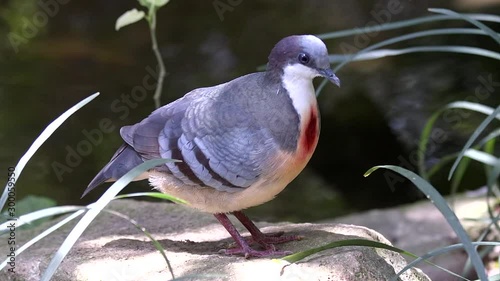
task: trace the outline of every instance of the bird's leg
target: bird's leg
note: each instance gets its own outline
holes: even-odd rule
[[[240,234],[226,215],[219,213],[214,215],[218,220],[225,228],[236,242],[237,246],[236,248],[227,249],[221,250],[222,253],[230,255],[243,255],[247,258],[254,257],[263,257],[282,256],[290,253],[286,251],[276,251],[273,245],[269,245],[272,247],[266,247],[266,249],[262,251],[252,249],[248,244],[248,243]]]
[[[291,241],[297,241],[302,239],[302,236],[294,235],[284,235],[283,236],[284,232],[280,232],[267,234],[262,233],[259,229],[242,211],[236,211],[231,213],[245,226],[250,233],[252,237],[252,241],[253,241],[261,245],[267,249],[274,246],[271,245],[276,244],[283,243]]]

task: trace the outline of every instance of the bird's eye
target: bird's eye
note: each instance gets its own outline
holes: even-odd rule
[[[310,59],[309,55],[308,55],[304,53],[300,53],[298,57],[298,59],[301,63],[305,65],[305,64],[309,63]]]

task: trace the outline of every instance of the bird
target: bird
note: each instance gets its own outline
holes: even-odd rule
[[[340,80],[331,69],[327,48],[322,40],[312,35],[293,35],[281,39],[271,50],[265,71],[248,74],[216,86],[194,89],[180,98],[157,109],[141,122],[120,128],[120,135],[124,142],[109,161],[89,184],[82,197],[104,182],[115,181],[133,168],[147,160],[163,158],[180,160],[152,168],[134,180],[149,179],[150,185],[157,190],[184,200],[188,206],[214,215],[235,241],[235,247],[219,250],[225,255],[242,255],[246,258],[282,256],[291,252],[277,250],[275,244],[299,240],[304,237],[296,235],[286,235],[282,232],[265,234],[241,210],[262,204],[275,198],[304,168],[310,159],[317,145],[320,131],[320,116],[313,81],[314,77],[324,77],[340,88]],[[251,237],[244,238],[229,219],[228,214],[234,215],[250,233]]]

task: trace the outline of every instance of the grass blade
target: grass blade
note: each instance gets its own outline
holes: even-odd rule
[[[363,54],[376,49],[389,45],[413,39],[423,37],[442,35],[458,34],[463,35],[463,34],[482,35],[489,35],[486,31],[480,29],[472,28],[447,28],[443,29],[436,29],[417,32],[406,34],[396,37],[388,39],[378,43],[372,45],[357,52],[353,54],[350,54],[350,58],[345,60],[337,66],[335,67],[334,72],[338,72],[343,66],[352,61],[357,57]]]
[[[490,154],[484,152],[479,150],[471,149],[469,149],[465,151],[464,156],[466,156],[472,159],[487,165],[492,166],[496,165],[498,162],[500,160]]]
[[[112,185],[108,189],[93,205],[81,219],[66,238],[50,262],[41,279],[43,281],[49,281],[66,255],[87,227],[100,212],[121,190],[135,178],[145,171],[156,166],[161,165],[174,160],[162,159],[152,159],[154,160],[149,160],[139,165],[124,175]]]
[[[16,257],[18,256],[28,248],[47,236],[67,223],[76,218],[85,212],[87,210],[80,210],[76,212],[47,229],[29,241],[18,249],[15,251]],[[9,261],[8,257],[1,265],[0,263],[0,270],[1,270],[6,266]]]
[[[27,151],[21,158],[17,164],[14,171],[15,175],[14,177],[16,182],[19,177],[22,171],[28,162],[34,154],[41,146],[52,134],[62,123],[74,113],[99,95],[99,93],[95,93],[81,101],[69,109],[61,115],[48,125],[36,139]],[[7,183],[0,199],[0,210],[2,210],[7,200],[9,187]]]
[[[454,16],[444,15],[432,15],[430,16],[422,17],[414,19],[399,21],[391,23],[387,23],[383,24],[377,26],[377,32],[396,29],[413,26],[425,23],[446,20],[455,20],[458,18]],[[320,34],[316,35],[321,39],[331,39],[345,37],[355,35],[368,33],[366,29],[361,28],[352,29],[344,30],[333,32]],[[500,23],[500,17],[494,15],[484,14],[462,14],[470,18],[481,21],[495,22]]]
[[[417,154],[418,158],[418,170],[420,175],[429,182],[429,176],[427,173],[425,165],[425,155],[427,148],[427,144],[434,125],[440,115],[445,111],[451,109],[465,109],[488,115],[492,114],[494,112],[493,108],[477,103],[468,102],[464,101],[457,101],[446,105],[437,111],[430,117],[425,126],[420,137]]]
[[[20,227],[25,224],[28,224],[39,219],[67,213],[77,211],[82,209],[86,209],[88,207],[78,206],[58,206],[44,209],[27,214],[19,217],[16,223],[16,228]],[[7,222],[0,225],[0,236],[8,232],[7,225],[11,222]]]
[[[126,220],[132,224],[140,231],[151,240],[151,241],[155,247],[161,254],[165,260],[172,277],[172,279],[175,279],[174,272],[173,274],[173,269],[167,257],[164,249],[161,245],[145,228],[140,225],[133,219],[126,215],[116,211],[112,210],[102,210],[104,211],[124,219]]]
[[[444,254],[454,250],[460,249],[464,248],[464,244],[460,243],[459,244],[455,244],[446,246],[429,252],[409,263],[396,275],[396,279],[398,277],[407,270],[411,268],[416,266],[423,261],[425,261],[430,258]],[[477,247],[478,246],[500,246],[500,242],[472,242],[473,245]],[[486,280],[488,279],[484,279],[482,280]],[[463,280],[463,277],[459,277],[462,278]]]
[[[459,162],[460,162],[464,155],[467,150],[471,147],[473,143],[479,136],[489,124],[492,121],[497,117],[500,112],[500,106],[498,106],[476,129],[474,132],[468,140],[462,149],[449,172],[448,179],[450,179],[454,172]]]
[[[412,47],[401,49],[387,49],[375,50],[357,55],[348,54],[350,55],[329,55],[329,59],[331,63],[338,63],[340,64],[333,69],[336,74],[347,62],[356,61],[372,60],[386,57],[425,52],[445,52],[474,55],[481,56],[497,60],[500,60],[500,53],[481,48],[464,46],[421,46],[419,47]],[[323,79],[316,89],[316,96],[319,96],[323,89],[328,83],[328,79]]]
[[[465,251],[467,252],[472,264],[473,264],[476,272],[481,279],[482,280],[487,280],[483,263],[460,222],[454,212],[450,208],[444,199],[434,187],[416,174],[406,169],[391,165],[385,165],[383,166],[376,166],[367,171],[364,176],[369,176],[374,171],[380,168],[388,169],[398,173],[403,176],[409,179],[419,190],[425,194],[438,209],[453,229],[464,246]]]
[[[500,45],[500,37],[497,33],[487,26],[479,21],[476,20],[466,15],[461,14],[447,9],[434,8],[430,8],[429,11],[431,12],[443,14],[467,21],[476,26],[485,32]]]
[[[116,196],[115,199],[131,198],[144,196],[156,198],[164,200],[168,200],[176,203],[183,204],[187,204],[187,202],[186,201],[176,197],[166,194],[158,192],[139,192],[137,193],[125,194]]]
[[[455,209],[455,195],[457,194],[458,190],[459,187],[464,176],[471,161],[471,158],[464,158],[458,166],[456,172],[452,178],[451,182],[450,197],[450,204],[453,209]],[[458,152],[457,154],[456,152],[455,157],[458,156]]]
[[[293,263],[297,262],[309,256],[325,250],[331,249],[339,247],[352,246],[361,246],[379,248],[390,250],[398,253],[402,253],[415,258],[419,257],[411,253],[395,247],[382,243],[370,240],[364,239],[348,239],[346,240],[335,241],[322,246],[310,249],[290,255],[284,257],[281,259]]]
[[[464,46],[447,45],[445,46],[424,46],[412,47],[400,49],[384,49],[376,50],[361,54],[353,58],[352,61],[373,60],[392,56],[396,56],[413,53],[430,52],[443,52],[454,53],[467,54],[481,56],[497,60],[500,60],[500,53],[480,48]],[[345,61],[350,61],[352,55],[330,55],[329,58],[331,63],[342,63]],[[334,72],[339,71],[335,67]]]
[[[348,240],[335,241],[322,246],[293,254],[282,258],[282,259],[291,263],[297,262],[309,256],[325,250],[348,246],[356,246],[377,248],[389,250],[395,252],[409,256],[417,259],[418,256],[410,252],[383,243],[365,239],[346,239]],[[433,263],[429,262],[428,263],[436,267],[457,277],[462,278],[461,276]]]

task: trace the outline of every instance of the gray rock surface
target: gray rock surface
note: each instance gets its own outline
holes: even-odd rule
[[[246,260],[242,257],[224,256],[217,253],[219,249],[230,246],[232,242],[224,228],[210,215],[197,212],[182,206],[164,203],[152,203],[127,200],[120,200],[111,203],[109,208],[125,214],[147,229],[164,247],[176,277],[186,277],[181,280],[345,280],[387,280],[406,265],[404,258],[400,255],[391,251],[361,247],[345,247],[325,251],[311,256],[293,265],[278,259],[254,259]],[[146,236],[126,220],[103,212],[97,217],[65,259],[52,280],[167,280],[171,278],[165,261]],[[288,233],[306,236],[304,240],[278,245],[279,249],[297,252],[320,246],[333,241],[354,238],[370,239],[390,244],[388,240],[378,233],[365,227],[350,225],[328,223],[320,224],[292,224],[286,223],[276,224],[258,223],[264,232],[284,231]],[[4,270],[0,274],[0,280],[38,280],[54,254],[74,224],[74,222],[43,240],[17,257],[15,275]],[[16,233],[17,244],[21,245],[49,226],[45,224],[36,228]],[[400,280],[430,280],[427,276],[415,268],[405,273]],[[2,239],[0,246],[2,253],[6,251],[6,239]]]
[[[438,209],[430,201],[426,200],[417,203],[386,209],[369,211],[323,221],[323,223],[348,223],[365,226],[382,234],[397,247],[421,256],[433,250],[460,242],[455,233]],[[483,230],[487,227],[486,221],[480,218],[488,218],[486,201],[482,196],[476,197],[456,196],[454,202],[454,211],[472,240],[478,239]],[[461,273],[467,260],[467,254],[463,251],[454,251],[431,258],[430,261],[456,273]],[[419,266],[432,280],[447,281],[457,280],[457,278],[432,265],[422,262]]]

